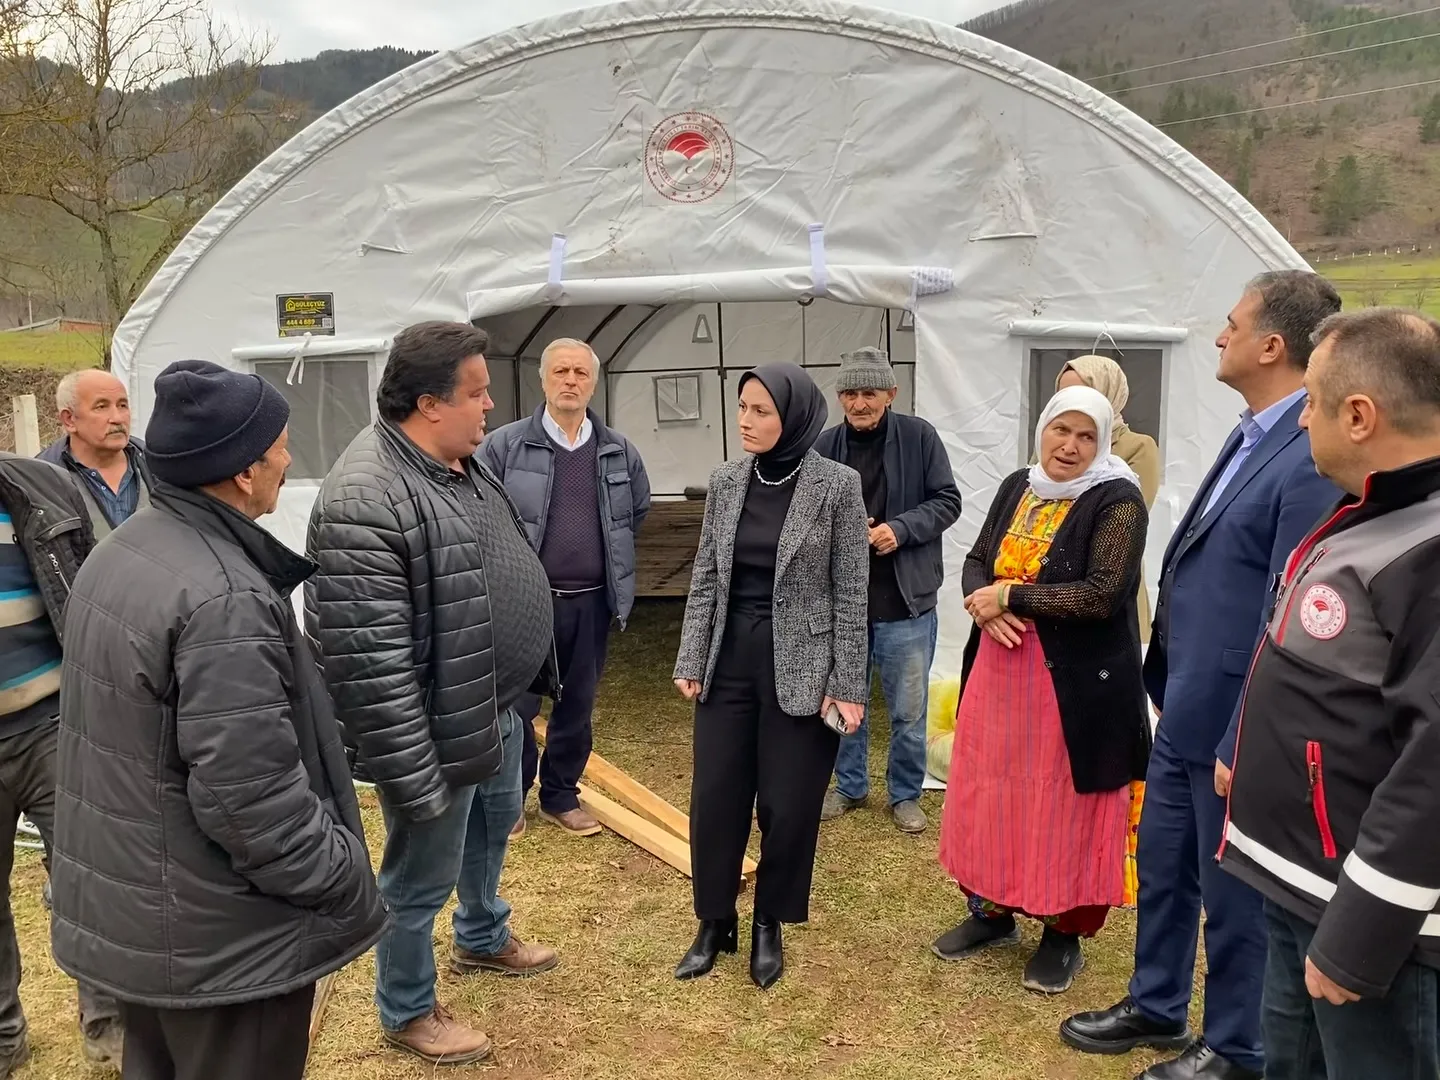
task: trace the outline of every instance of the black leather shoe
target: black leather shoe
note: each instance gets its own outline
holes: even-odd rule
[[[1142,1046],[1165,1050],[1180,1050],[1190,1045],[1193,1037],[1186,1024],[1174,1025],[1153,1020],[1141,1012],[1129,996],[1107,1010],[1081,1013],[1070,1017],[1061,1024],[1060,1033],[1062,1041],[1074,1048],[1091,1054],[1121,1054]]]
[[[1262,1080],[1262,1074],[1235,1064],[1222,1056],[1206,1045],[1202,1039],[1195,1042],[1176,1059],[1151,1066],[1138,1076],[1136,1080]]]
[[[752,942],[750,970],[752,980],[762,990],[770,988],[783,975],[783,947],[780,921],[756,912],[752,927]]]
[[[706,975],[711,971],[720,952],[735,954],[738,948],[738,917],[733,915],[724,920],[702,920],[693,944],[677,966],[674,973],[677,980],[690,980]]]

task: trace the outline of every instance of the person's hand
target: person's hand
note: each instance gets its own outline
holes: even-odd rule
[[[874,519],[870,517],[867,521],[869,527],[869,543],[880,555],[889,555],[899,548],[898,541],[892,528],[887,524],[876,525]]]
[[[836,706],[844,722],[845,734],[854,734],[858,729],[864,718],[865,710],[865,704],[841,701],[827,695],[823,700],[821,710],[821,715],[826,714],[832,704]]]
[[[1305,965],[1305,981],[1307,990],[1312,998],[1325,1000],[1333,1005],[1338,1006],[1359,1001],[1361,996],[1342,987],[1320,971],[1308,956]]]
[[[683,697],[692,701],[699,697],[701,690],[701,684],[697,681],[689,679],[675,679],[674,684]]]
[[[1002,585],[996,584],[978,589],[965,599],[964,607],[974,620],[983,624],[998,617],[1004,613],[999,600]]]
[[[997,617],[979,622],[981,629],[991,636],[995,641],[1008,649],[1017,648],[1022,642],[1021,636],[1026,631],[1025,622],[1010,612],[1002,612]]]
[[[1223,798],[1228,796],[1231,784],[1232,770],[1224,764],[1221,760],[1217,759],[1215,768],[1214,781],[1214,788],[1217,795]]]

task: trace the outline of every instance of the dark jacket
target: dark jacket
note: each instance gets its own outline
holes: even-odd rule
[[[494,689],[490,601],[483,551],[459,493],[469,481],[423,453],[400,430],[382,419],[359,434],[332,467],[313,506],[306,550],[321,568],[303,589],[306,633],[314,641],[356,774],[376,782],[390,804],[412,821],[430,820],[446,812],[452,787],[471,786],[495,776],[501,765],[501,737]],[[533,689],[553,697],[558,689],[553,648]],[[502,484],[481,464],[477,471],[514,513]]]
[[[606,543],[607,594],[611,610],[623,629],[633,608],[636,586],[635,537],[650,509],[650,484],[639,452],[626,437],[605,425],[593,411],[586,410],[592,424],[598,459],[597,493]],[[529,418],[515,421],[488,434],[476,455],[503,483],[518,510],[531,545],[538,554],[544,539],[551,496],[556,448],[543,426],[544,404]]]
[[[1152,742],[1142,677],[1136,598],[1149,519],[1138,487],[1126,480],[1114,480],[1099,485],[1077,498],[1054,537],[1034,585],[1013,585],[1008,594],[1008,608],[1022,619],[1033,620],[1052,678],[1075,789],[1080,795],[1115,790],[1144,778]],[[1002,542],[1028,485],[1028,469],[1021,469],[1003,480],[961,573],[964,595],[995,583],[994,565]],[[970,690],[969,677],[983,631],[974,624],[962,659],[962,695]]]
[[[85,506],[97,536],[102,537],[110,532],[112,527],[99,504],[95,499],[86,480],[78,471],[82,467],[69,453],[69,435],[63,435],[41,451],[37,457],[61,468],[72,476],[84,499]],[[149,505],[149,493],[155,485],[145,457],[143,441],[132,436],[126,448],[126,455],[130,468],[135,472],[139,489],[139,510]]]
[[[934,427],[928,421],[891,410],[885,439],[884,463],[887,491],[886,522],[894,531],[899,547],[893,556],[896,579],[913,618],[936,608],[938,592],[944,581],[942,535],[960,518],[962,498],[953,476],[949,457]],[[847,448],[845,423],[822,432],[813,449],[821,455],[846,465]]]
[[[1315,472],[1307,434],[1297,425],[1303,402],[1296,402],[1259,441],[1209,513],[1203,512],[1212,490],[1242,438],[1238,427],[1230,436],[1167,545],[1144,670],[1148,694],[1162,715],[1158,732],[1184,760],[1210,766],[1218,758],[1228,762],[1233,754],[1233,720],[1248,665],[1259,637],[1275,576],[1282,571],[1289,553],[1340,494],[1337,488]]]
[[[1281,906],[1317,927],[1308,956],[1327,976],[1354,993],[1381,998],[1407,959],[1440,968],[1440,696],[1440,576],[1435,573],[1440,547],[1440,458],[1370,476],[1363,500],[1350,498],[1294,551],[1243,695],[1222,866]]]
[[[70,592],[81,565],[96,543],[87,508],[71,477],[63,470],[39,460],[0,451],[0,503],[9,514],[19,543],[31,568],[56,635],[63,647],[65,630],[64,615]]]
[[[386,923],[334,717],[295,619],[289,595],[314,568],[240,513],[203,494],[156,485],[152,504],[99,544],[74,581],[64,652],[52,880],[52,947],[57,963],[69,974],[123,1000],[161,1008],[219,1006],[288,994],[347,964],[375,943]]]

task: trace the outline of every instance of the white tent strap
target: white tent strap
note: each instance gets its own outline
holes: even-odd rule
[[[947,268],[918,267],[911,271],[911,294],[907,309],[913,313],[916,309],[920,298],[949,292],[954,286],[954,272]]]
[[[816,297],[825,296],[828,290],[828,276],[825,257],[824,226],[820,223],[813,223],[808,226],[813,292]]]
[[[300,346],[296,352],[286,378],[286,385],[292,385],[303,382],[303,366],[305,353],[314,337],[307,331],[302,337]]]
[[[325,336],[318,338],[293,338],[262,345],[241,346],[231,349],[231,359],[238,363],[247,363],[259,360],[291,360],[301,353],[311,359],[334,356],[352,356],[388,352],[390,341],[385,338],[350,338]]]
[[[468,318],[480,319],[544,304],[559,306],[787,301],[814,295],[813,267],[806,266],[705,274],[563,280],[556,296],[547,282],[474,290],[467,294]],[[941,267],[826,265],[826,297],[842,303],[899,309],[912,306],[917,290],[917,276],[929,283],[921,296],[953,289],[954,272]]]
[[[1188,328],[1084,321],[1022,319],[1012,321],[1007,330],[1011,337],[1061,339],[1087,341],[1093,341],[1097,344],[1103,339],[1109,339],[1114,345],[1122,342],[1133,344],[1166,343],[1181,343],[1189,338]]]
[[[555,233],[552,238],[549,260],[549,269],[546,292],[548,297],[557,297],[563,293],[563,270],[568,240],[565,234]]]

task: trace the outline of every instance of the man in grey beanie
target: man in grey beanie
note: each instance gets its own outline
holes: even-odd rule
[[[180,361],[159,374],[145,453],[155,480],[150,502],[96,548],[73,579],[65,630],[55,820],[52,951],[60,968],[118,998],[125,1022],[123,1076],[177,1080],[301,1080],[308,1048],[308,1028],[315,983],[371,948],[387,924],[386,912],[373,875],[337,720],[291,608],[290,593],[316,569],[254,522],[274,510],[288,463],[288,404],[280,392],[260,378],[201,361]]]
[[[934,427],[922,419],[892,411],[898,385],[886,351],[866,347],[843,355],[837,386],[846,421],[822,433],[814,450],[859,471],[870,525],[869,646],[867,685],[877,668],[892,724],[886,781],[891,817],[902,832],[922,832],[928,823],[919,803],[924,778],[929,675],[937,638],[937,595],[944,576],[941,536],[961,515],[961,499],[945,450]],[[868,716],[857,732],[842,739],[836,766],[836,788],[827,795],[822,816],[828,821],[864,804],[868,797]]]

